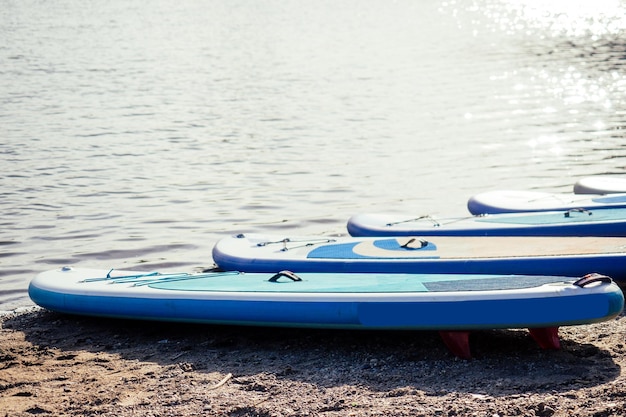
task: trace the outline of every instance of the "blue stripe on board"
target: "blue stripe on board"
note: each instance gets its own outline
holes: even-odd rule
[[[114,297],[104,297],[62,294],[35,289],[31,294],[32,299],[42,307],[61,312],[109,317],[228,324],[245,324],[302,327],[330,327],[376,329],[457,329],[537,327],[596,322],[619,313],[624,304],[621,293],[509,300],[485,300],[453,302],[424,302],[414,303],[392,302],[284,302],[262,301],[219,301]]]
[[[502,323],[507,323],[512,327],[532,327],[536,325],[547,326],[551,323],[555,325],[563,325],[587,319],[592,315],[616,314],[614,310],[620,306],[619,296],[611,296],[607,307],[607,294],[596,294],[582,297],[557,297],[522,299],[515,300],[463,301],[452,303],[439,303],[435,302],[422,304],[398,303],[385,303],[386,305],[373,305],[366,303],[359,305],[359,316],[362,324],[366,327],[375,327],[389,325],[392,321],[396,326],[407,327],[419,325],[427,321],[425,317],[429,317],[443,327],[448,327],[461,324],[468,328],[481,326],[490,321]]]
[[[626,221],[626,209],[593,209],[586,212],[571,212],[567,218],[565,215],[566,211],[557,213],[526,215],[502,218],[498,216],[489,216],[476,218],[477,222],[508,224],[541,225],[580,223],[590,223],[604,221]]]
[[[593,202],[602,203],[621,203],[626,202],[626,194],[618,194],[620,195],[609,196],[605,196],[598,198],[593,198],[592,200]]]

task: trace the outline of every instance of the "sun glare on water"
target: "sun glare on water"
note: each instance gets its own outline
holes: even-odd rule
[[[530,30],[534,27],[544,27],[548,26],[553,34],[561,34],[569,36],[583,36],[588,35],[599,37],[609,34],[616,34],[626,27],[626,17],[623,12],[623,7],[619,0],[600,0],[591,2],[578,0],[571,1],[565,0],[544,1],[540,0],[509,0],[504,3],[506,9],[513,13],[516,28]]]

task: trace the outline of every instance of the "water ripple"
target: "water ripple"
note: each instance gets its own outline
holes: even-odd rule
[[[363,210],[459,214],[472,194],[497,187],[569,192],[577,177],[605,173],[623,174],[626,170],[624,136],[626,128],[626,44],[623,39],[625,9],[622,1],[575,2],[526,0],[326,1],[285,2],[270,0],[248,3],[221,1],[179,4],[157,0],[148,7],[136,0],[99,2],[85,15],[83,2],[64,0],[62,13],[52,13],[48,3],[25,0],[0,8],[0,61],[0,118],[2,122],[0,199],[3,215],[0,237],[0,303],[28,303],[26,284],[40,270],[70,264],[93,267],[203,268],[210,264],[211,245],[225,234],[253,231],[345,235],[345,220]]]

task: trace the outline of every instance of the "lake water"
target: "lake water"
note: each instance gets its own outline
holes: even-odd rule
[[[322,0],[84,1],[0,0],[0,311],[31,305],[25,289],[35,273],[65,265],[153,270],[195,271],[212,266],[211,248],[220,237],[239,232],[342,235],[349,215],[370,211],[452,215],[466,213],[466,201],[472,194],[493,189],[527,189],[569,193],[576,179],[587,175],[626,172],[626,9],[625,1],[455,0]]]

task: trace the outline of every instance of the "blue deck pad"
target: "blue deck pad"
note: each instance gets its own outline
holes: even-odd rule
[[[395,257],[386,254],[382,256],[368,256],[355,253],[354,248],[362,242],[350,242],[352,243],[332,244],[321,246],[308,253],[307,258],[314,259],[391,259]],[[425,256],[421,252],[437,251],[436,245],[430,242],[425,246],[421,248],[406,248],[401,246],[396,239],[383,239],[374,241],[374,246],[381,249],[389,251],[394,251],[406,253],[415,253],[415,258],[424,259],[435,259],[439,257],[435,255]]]
[[[552,276],[471,275],[464,274],[448,275],[378,274],[374,273],[336,274],[304,274],[299,274],[303,281],[294,282],[287,279],[277,282],[267,281],[274,274],[252,274],[203,276],[199,278],[180,279],[174,280],[165,278],[161,281],[151,281],[148,286],[155,289],[181,291],[217,292],[298,293],[382,293],[433,292],[478,291],[507,290],[537,287],[546,284],[574,281],[565,277],[561,278]]]
[[[185,281],[166,281],[158,283],[150,283],[150,287],[156,289],[182,291],[254,293],[368,293],[378,292],[401,293],[408,292],[429,292],[424,283],[426,276],[422,280],[415,276],[403,274],[392,275],[384,274],[342,274],[338,276],[334,274],[297,274],[303,280],[296,282],[286,279],[275,282],[269,282],[269,278],[274,274],[243,274],[237,277],[211,278],[196,279]]]
[[[626,209],[623,208],[619,209],[591,209],[585,212],[571,212],[567,218],[565,215],[566,211],[555,213],[539,214],[514,216],[503,218],[496,216],[477,217],[475,221],[479,222],[509,224],[540,225],[569,224],[567,223],[590,223],[604,221],[626,220]]]

